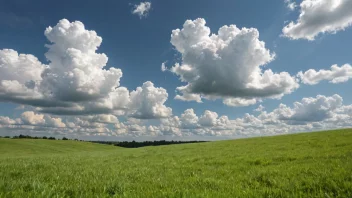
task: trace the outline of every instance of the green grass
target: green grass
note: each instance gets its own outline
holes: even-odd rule
[[[352,197],[352,129],[271,137],[192,144],[177,145],[131,149],[81,142],[68,141],[0,139],[0,197],[257,197]]]

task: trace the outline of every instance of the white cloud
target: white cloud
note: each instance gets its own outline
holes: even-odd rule
[[[236,98],[226,98],[228,99],[224,99],[223,103],[227,105],[228,106],[240,107],[243,106],[248,106],[256,104],[258,100],[254,98],[252,99]]]
[[[276,108],[269,112],[262,110],[258,116],[252,115],[247,113],[243,116],[236,119],[231,120],[226,116],[220,116],[215,112],[207,110],[200,116],[196,115],[193,109],[187,109],[179,117],[175,116],[161,119],[159,124],[150,125],[147,121],[133,118],[128,118],[125,122],[120,122],[115,116],[111,115],[79,116],[72,118],[53,117],[34,112],[24,112],[19,119],[0,116],[0,128],[9,130],[18,134],[24,132],[50,134],[58,134],[70,136],[85,135],[90,136],[95,135],[127,137],[168,136],[186,137],[189,136],[216,136],[225,138],[246,137],[283,134],[307,131],[332,129],[346,127],[352,127],[352,105],[343,105],[342,99],[339,95],[325,96],[319,95],[315,97],[304,98],[300,101],[293,103],[292,107],[288,105],[281,104]]]
[[[198,128],[198,123],[199,119],[197,115],[195,114],[193,109],[186,109],[182,115],[181,113],[180,121],[181,125],[180,123],[181,128],[187,129],[191,129]]]
[[[134,5],[134,11],[133,9],[132,13],[137,15],[141,18],[146,17],[148,14],[151,8],[151,3],[149,2],[142,2],[138,5]]]
[[[84,101],[104,97],[118,87],[120,79],[122,76],[122,70],[111,67],[107,70],[104,69],[108,60],[107,55],[96,53],[96,51],[103,39],[97,35],[95,31],[86,30],[83,24],[78,21],[70,23],[68,20],[63,19],[55,26],[46,28],[45,35],[52,44],[46,46],[50,49],[45,55],[50,62],[49,67],[42,73],[43,81],[41,84],[44,94],[48,97],[52,97],[64,101]]]
[[[285,3],[287,8],[292,11],[295,10],[295,9],[297,6],[296,2],[295,2],[291,0],[284,0]]]
[[[182,93],[182,95],[177,95],[176,94],[175,99],[185,101],[196,101],[198,103],[202,103],[202,98],[200,94],[192,93],[187,92],[187,86],[182,86],[180,87],[176,87],[177,91]]]
[[[267,128],[269,125],[276,126],[288,125],[287,128],[292,128],[291,126],[299,125],[301,126],[320,123],[322,125],[327,125],[327,120],[334,118],[338,114],[342,114],[338,109],[344,108],[341,97],[336,94],[332,96],[325,96],[319,95],[315,97],[304,98],[300,101],[293,104],[293,108],[283,104],[280,104],[278,108],[269,113],[263,110],[258,117]],[[339,127],[339,125],[330,125],[329,128]]]
[[[31,125],[44,125],[45,123],[44,115],[42,114],[36,114],[35,112],[31,111],[27,111],[21,114],[21,119],[24,124]]]
[[[264,111],[265,107],[260,104],[258,107],[259,108],[257,108],[253,111],[260,112]]]
[[[338,83],[342,83],[348,81],[351,77],[352,79],[352,66],[348,64],[346,64],[340,67],[337,65],[332,65],[330,70],[324,70],[324,69],[317,71],[313,69],[309,69],[309,70],[303,73],[302,71],[298,73],[297,77],[298,76],[304,84],[314,85],[324,80],[328,80],[331,83],[337,84]]]
[[[167,68],[165,64],[167,63],[165,62],[163,62],[161,66],[161,71],[163,72],[167,71]]]
[[[66,127],[66,125],[62,120],[60,117],[51,117],[50,115],[46,115],[38,113],[36,113],[32,111],[26,111],[21,114],[21,118],[18,120],[17,120],[16,124],[30,125],[37,126],[44,126],[58,128],[62,128]]]
[[[42,97],[38,90],[38,85],[42,79],[41,75],[44,70],[47,66],[42,64],[37,58],[32,55],[28,54],[19,54],[15,51],[10,49],[4,49],[0,51],[0,101],[24,101],[32,99],[39,99]],[[28,101],[29,104],[31,101]]]
[[[101,114],[99,115],[93,115],[76,117],[75,119],[76,123],[79,122],[81,123],[80,126],[93,126],[95,127],[100,126],[98,127],[103,126],[106,124],[115,124],[119,123],[119,122],[118,118],[114,115],[108,114]]]
[[[168,97],[168,94],[166,90],[162,88],[156,88],[152,82],[148,81],[143,84],[143,86],[138,88],[134,91],[132,91],[130,95],[131,101],[130,109],[132,117],[143,119],[158,118],[170,117],[172,113],[172,109],[164,105]]]
[[[321,33],[335,33],[348,27],[352,24],[352,0],[303,0],[300,6],[300,13],[299,17],[296,22],[291,21],[288,25],[283,28],[283,35],[292,39],[304,39],[313,40]]]
[[[333,116],[334,111],[338,108],[342,106],[342,97],[336,94],[334,96],[328,97],[320,95],[314,98],[303,98],[301,102],[294,102],[294,109],[290,109],[285,113],[280,115],[278,119],[284,120],[288,120],[300,122],[313,122],[322,121]]]
[[[207,127],[215,126],[217,123],[218,114],[216,112],[212,112],[212,111],[207,110],[203,113],[205,114],[201,116],[199,120],[199,124],[202,126],[209,126]]]
[[[275,55],[265,48],[265,43],[259,40],[259,33],[257,29],[253,28],[245,28],[239,29],[234,25],[221,27],[217,34],[211,34],[209,27],[205,26],[205,19],[197,19],[193,21],[188,20],[183,24],[183,29],[172,30],[171,43],[182,56],[182,64],[177,63],[169,70],[179,76],[181,81],[187,83],[187,85],[176,88],[182,95],[176,96],[176,99],[188,101],[193,100],[200,102],[202,98],[220,98],[227,99],[226,103],[232,105],[246,105],[253,104],[258,100],[265,98],[280,97],[293,91],[299,86],[294,77],[290,76],[287,72],[275,73],[268,69],[262,71],[262,67],[273,60]],[[235,98],[232,102],[229,98]]]
[[[0,116],[0,125],[13,125],[17,123],[16,120],[14,120],[8,117],[4,116]]]
[[[59,128],[65,128],[66,126],[65,122],[64,124],[61,118],[60,117],[56,118],[46,115],[45,118],[46,124],[49,126]]]
[[[87,30],[82,22],[77,21],[71,22],[65,19],[61,19],[56,26],[47,28],[44,34],[51,43],[47,46],[49,50],[45,55],[49,62],[49,65],[44,65],[39,62],[37,58],[32,55],[19,54],[15,51],[6,49],[0,51],[0,101],[12,102],[20,104],[33,105],[39,111],[52,114],[63,115],[104,114],[109,114],[120,115],[132,111],[134,116],[146,119],[164,117],[171,115],[171,108],[165,106],[164,103],[167,99],[168,95],[165,89],[161,88],[154,88],[152,82],[146,82],[144,86],[151,85],[143,89],[141,95],[145,101],[138,104],[138,100],[135,96],[140,88],[136,91],[130,93],[126,87],[120,87],[120,79],[122,76],[122,71],[116,68],[106,66],[108,58],[105,54],[96,52],[102,42],[102,38],[93,30]]]

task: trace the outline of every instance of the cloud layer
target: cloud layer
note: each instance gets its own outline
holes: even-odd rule
[[[299,17],[296,22],[291,21],[288,25],[283,28],[283,35],[292,39],[302,39],[313,40],[321,33],[335,33],[348,27],[352,24],[352,0],[304,0],[300,5],[300,13]]]
[[[193,21],[187,20],[184,24],[182,29],[172,30],[171,43],[182,56],[182,63],[177,63],[169,70],[173,73],[179,76],[181,81],[187,84],[176,89],[182,94],[175,97],[178,99],[188,101],[194,100],[200,102],[201,98],[214,99],[221,98],[225,100],[224,103],[234,106],[243,106],[256,103],[255,101],[265,98],[280,97],[293,91],[299,86],[295,78],[286,72],[276,73],[269,69],[263,71],[263,66],[274,60],[275,55],[265,48],[265,43],[259,40],[259,33],[257,29],[253,28],[244,28],[240,29],[233,25],[221,27],[217,34],[211,34],[210,28],[205,25],[206,21],[200,18]]]
[[[239,137],[273,135],[315,130],[330,129],[346,127],[352,127],[352,105],[344,105],[342,97],[336,94],[331,96],[317,95],[319,96],[305,98],[290,105],[281,104],[276,108],[269,112],[264,110],[264,106],[260,106],[255,114],[246,114],[242,117],[231,119],[224,115],[220,116],[215,112],[207,110],[201,115],[197,115],[193,109],[187,109],[179,116],[171,116],[167,118],[163,118],[157,123],[152,124],[146,121],[133,118],[129,118],[124,121],[120,121],[116,116],[107,114],[90,116],[64,117],[46,115],[30,111],[23,112],[19,118],[13,118],[0,116],[0,130],[11,131],[12,134],[16,134],[23,133],[36,135],[41,133],[74,137],[78,135],[100,136],[133,137],[148,137],[151,139],[161,136],[178,137],[196,137],[200,138],[205,136],[214,137],[230,138]]]

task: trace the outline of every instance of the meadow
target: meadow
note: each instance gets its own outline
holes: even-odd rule
[[[352,197],[352,129],[298,134],[202,143],[136,148],[122,148],[116,146],[74,141],[18,139],[0,139],[0,197],[257,197]]]

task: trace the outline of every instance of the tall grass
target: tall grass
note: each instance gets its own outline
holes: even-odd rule
[[[132,149],[89,143],[69,141],[25,140],[0,139],[0,197],[352,197],[352,129],[333,131],[248,139],[191,144],[151,147]]]

